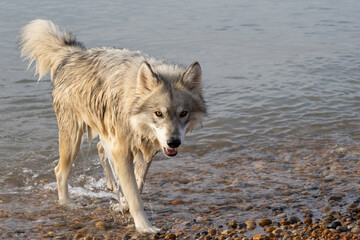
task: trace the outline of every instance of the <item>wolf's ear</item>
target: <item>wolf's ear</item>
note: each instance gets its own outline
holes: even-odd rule
[[[152,91],[154,87],[156,87],[158,83],[158,79],[156,75],[152,70],[151,67],[148,62],[144,61],[145,62],[142,62],[138,71],[137,78],[137,83],[136,92],[142,94],[146,94]]]
[[[192,63],[184,74],[182,80],[183,83],[188,90],[191,91],[198,93],[201,93],[201,81],[202,71],[199,63],[197,61]]]

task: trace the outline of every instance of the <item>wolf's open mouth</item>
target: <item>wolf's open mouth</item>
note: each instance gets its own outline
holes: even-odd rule
[[[173,148],[169,149],[164,147],[164,152],[167,156],[172,157],[176,155],[177,155],[178,150],[177,148]]]

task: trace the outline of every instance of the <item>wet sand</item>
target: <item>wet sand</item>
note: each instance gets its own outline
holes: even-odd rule
[[[247,149],[234,150],[234,157],[229,152],[224,159],[223,152],[214,153],[210,161],[206,161],[209,156],[195,160],[190,158],[183,160],[155,161],[150,171],[145,191],[142,195],[146,211],[152,223],[162,230],[157,234],[138,234],[128,213],[123,214],[115,210],[116,200],[110,197],[73,196],[76,207],[69,209],[56,204],[56,189],[47,187],[53,179],[43,179],[35,190],[18,195],[15,202],[13,196],[1,195],[0,226],[0,239],[40,239],[44,238],[63,239],[204,239],[360,239],[360,202],[359,191],[360,159],[359,146],[330,144],[314,147],[310,144],[295,148],[291,146],[275,148],[271,147],[255,151]]]

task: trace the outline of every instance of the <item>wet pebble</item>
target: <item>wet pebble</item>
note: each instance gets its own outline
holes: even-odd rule
[[[283,226],[288,225],[290,224],[288,220],[286,219],[281,221],[280,220],[280,224]]]
[[[279,237],[283,231],[284,230],[278,228],[272,231],[274,232],[271,233],[275,234],[275,236]]]
[[[290,217],[288,220],[289,224],[294,224],[300,222],[300,219],[298,217],[294,216]]]
[[[76,233],[74,236],[75,239],[83,238],[85,236],[81,233]]]
[[[323,206],[325,207],[321,208],[321,212],[325,212],[323,213],[328,212],[330,211],[330,208],[327,206]]]
[[[168,239],[172,240],[176,239],[176,235],[174,233],[170,233],[166,235],[165,238]]]
[[[268,232],[272,232],[278,227],[274,226],[272,226],[268,228],[264,231]]]
[[[230,228],[236,229],[238,225],[237,224],[235,221],[231,221],[233,222],[229,222],[228,225]]]
[[[334,196],[331,196],[328,200],[328,202],[333,201],[337,202],[342,200],[342,196],[338,195]]]
[[[335,229],[343,224],[340,223],[342,222],[336,221],[334,222],[333,222],[325,224],[326,227],[330,229]]]
[[[360,234],[360,226],[356,226],[350,230],[352,231],[351,232],[355,234]]]
[[[218,231],[215,229],[211,229],[208,231],[210,235],[216,235]]]
[[[349,230],[347,226],[337,226],[336,229],[338,232],[345,232]]]
[[[247,221],[245,222],[247,226],[248,229],[255,229],[256,227],[256,222],[252,220],[251,221]]]
[[[335,219],[333,217],[328,215],[329,216],[326,216],[321,220],[326,223],[330,223]]]
[[[245,223],[239,223],[238,226],[239,229],[245,229],[247,226],[247,224]]]
[[[262,227],[266,227],[264,226],[271,225],[272,224],[272,220],[270,219],[262,219],[260,220],[259,221],[259,225]]]
[[[50,231],[48,232],[44,234],[43,233],[43,237],[52,237],[56,234],[54,232]]]
[[[255,235],[253,238],[253,240],[261,240],[262,239],[262,235]]]
[[[100,221],[96,223],[95,228],[99,230],[103,230],[107,228],[107,226],[104,222]]]
[[[304,221],[307,225],[311,225],[312,223],[312,219],[309,217],[308,217],[304,219]]]

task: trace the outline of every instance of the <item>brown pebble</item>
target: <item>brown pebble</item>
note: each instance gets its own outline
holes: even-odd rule
[[[254,237],[253,235],[253,240],[260,240],[262,236],[263,235],[255,235]]]
[[[318,238],[320,235],[321,234],[317,231],[312,231],[311,233],[311,237],[316,238]]]
[[[352,209],[357,207],[359,205],[356,203],[351,203],[351,205],[350,203],[348,207]]]
[[[356,226],[350,231],[355,234],[356,234],[360,233],[360,226]]]
[[[105,223],[100,221],[101,222],[97,222],[95,226],[96,229],[100,229],[101,230],[106,229],[106,224]]]
[[[256,226],[256,222],[251,220],[252,221],[247,221],[245,222],[247,226],[248,229],[254,229]]]
[[[225,230],[220,233],[223,235],[230,235],[228,234],[232,231],[230,230]]]
[[[173,199],[172,204],[176,205],[177,204],[182,204],[185,202],[181,200],[174,200]]]
[[[312,219],[309,217],[308,217],[304,219],[304,221],[307,225],[311,225],[312,223]]]
[[[283,231],[280,229],[279,228],[275,229],[272,233],[276,235],[274,236],[280,236]]]
[[[217,230],[215,229],[212,229],[208,230],[209,234],[212,235],[216,235],[217,234]]]
[[[176,235],[174,233],[170,233],[166,235],[165,238],[167,239],[171,239],[172,240],[176,239]]]
[[[338,195],[334,196],[331,196],[328,200],[328,202],[333,201],[337,201],[335,202],[340,201],[342,200],[342,196]]]
[[[43,233],[43,237],[53,237],[54,236],[54,232],[50,231],[51,232],[48,232],[44,234]]]
[[[78,231],[78,233],[82,233],[84,236],[86,233],[86,229],[80,229],[82,230]]]
[[[262,227],[272,224],[272,220],[268,219],[262,219],[260,220],[259,221],[259,225]]]
[[[229,222],[228,225],[230,227],[234,229],[236,229],[238,225],[237,224],[235,221],[231,221],[233,222]]]
[[[291,224],[288,222],[290,221],[285,220],[281,220],[283,221],[280,221],[280,224],[283,226]]]
[[[272,226],[268,228],[264,231],[268,232],[272,232],[278,227],[274,226]]]
[[[305,210],[304,213],[307,214],[312,214],[314,212],[311,210]]]
[[[325,236],[332,233],[331,232],[329,229],[325,229],[322,233],[323,236]]]
[[[82,238],[85,236],[81,233],[76,233],[74,237],[76,239]]]
[[[247,205],[243,207],[243,211],[248,211],[254,208],[253,207],[250,203],[249,205]]]
[[[323,213],[328,212],[330,211],[330,208],[327,206],[323,206],[325,207],[321,208],[321,212],[325,212]]]
[[[332,222],[334,219],[332,216],[325,216],[322,220],[323,222],[328,223]]]
[[[200,221],[198,222],[202,221],[207,222],[207,221],[211,221],[212,220],[206,217],[202,217],[200,216],[196,218],[196,221]]]
[[[88,235],[83,239],[86,240],[92,240],[94,238],[92,236]]]

